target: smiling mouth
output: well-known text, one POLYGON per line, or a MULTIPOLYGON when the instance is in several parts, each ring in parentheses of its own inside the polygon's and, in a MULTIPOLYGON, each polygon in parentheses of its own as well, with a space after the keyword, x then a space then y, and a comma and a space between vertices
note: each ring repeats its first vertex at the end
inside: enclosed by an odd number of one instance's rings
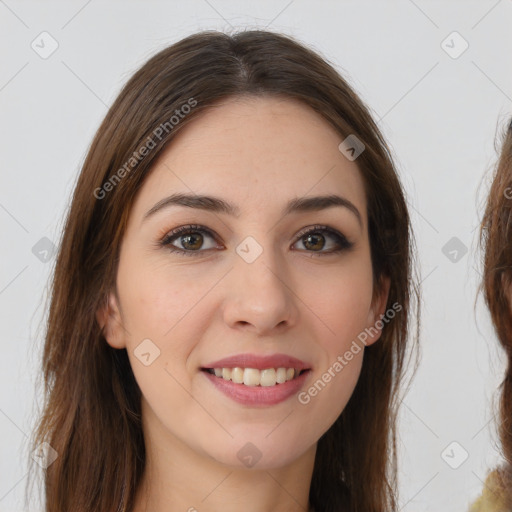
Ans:
POLYGON ((216 376, 218 378, 238 384, 254 387, 260 386, 267 387, 276 386, 295 379, 304 373, 310 371, 309 369, 286 368, 282 367, 278 368, 269 368, 261 370, 253 368, 247 368, 235 367, 233 368, 202 368, 201 370, 216 376))

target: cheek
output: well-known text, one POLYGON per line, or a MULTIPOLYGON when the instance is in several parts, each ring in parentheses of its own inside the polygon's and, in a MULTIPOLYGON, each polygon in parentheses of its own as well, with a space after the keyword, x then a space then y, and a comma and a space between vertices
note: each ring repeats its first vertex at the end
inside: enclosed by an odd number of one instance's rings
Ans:
POLYGON ((358 381, 360 375, 363 359, 363 349, 359 353, 352 355, 349 361, 341 354, 333 360, 317 374, 315 379, 299 398, 300 403, 309 409, 309 413, 317 418, 321 418, 322 427, 322 431, 326 431, 336 420, 345 408, 351 396, 358 381))
POLYGON ((126 326, 130 332, 147 337, 153 336, 160 340, 172 338, 171 333, 178 329, 181 322, 188 321, 188 316, 197 305, 210 285, 183 267, 170 268, 165 264, 144 263, 133 258, 125 260, 118 273, 118 285, 120 294, 123 298, 123 311, 126 326))
POLYGON ((371 264, 363 260, 356 265, 345 267, 338 272, 333 272, 323 279, 325 284, 313 287, 311 281, 307 287, 314 290, 314 294, 309 294, 308 304, 319 320, 315 323, 318 327, 317 339, 321 341, 323 347, 332 357, 344 352, 351 343, 367 327, 371 306, 373 288, 371 264))
POLYGON ((147 264, 143 266, 133 259, 124 259, 119 269, 118 278, 118 290, 122 300, 123 317, 126 339, 126 347, 135 377, 144 395, 155 404, 168 402, 170 396, 187 398, 180 384, 188 388, 190 377, 190 356, 210 320, 201 311, 201 301, 206 291, 211 285, 189 275, 188 271, 172 270, 162 265, 147 264))
POLYGON ((298 399, 310 416, 318 419, 322 425, 315 425, 325 431, 330 427, 342 412, 349 400, 358 381, 362 367, 364 350, 358 336, 367 329, 373 288, 370 259, 361 258, 353 265, 344 267, 337 272, 330 273, 323 286, 312 287, 313 280, 308 279, 304 284, 315 292, 309 294, 307 303, 314 316, 309 326, 315 326, 313 336, 317 341, 318 347, 322 356, 314 378, 298 399))
POLYGON ((127 349, 133 373, 145 399, 149 403, 151 410, 166 421, 172 422, 173 415, 181 417, 185 429, 188 419, 204 414, 190 399, 189 395, 191 363, 190 355, 195 348, 210 320, 206 316, 201 314, 201 299, 211 284, 202 282, 184 272, 167 268, 148 265, 135 271, 135 264, 131 269, 127 260, 125 267, 118 274, 119 292, 123 299, 123 311, 127 335, 127 349), (142 353, 149 353, 150 364, 146 365, 140 357, 142 353), (146 345, 144 351, 140 350, 143 341, 146 345))

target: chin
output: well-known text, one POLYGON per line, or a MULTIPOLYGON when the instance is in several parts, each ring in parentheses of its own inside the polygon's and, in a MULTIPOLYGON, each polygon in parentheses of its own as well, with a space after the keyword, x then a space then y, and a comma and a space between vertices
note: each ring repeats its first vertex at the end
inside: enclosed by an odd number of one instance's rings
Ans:
POLYGON ((229 443, 224 445, 220 448, 212 449, 207 451, 214 460, 233 469, 266 470, 280 468, 290 464, 303 454, 296 442, 291 442, 290 437, 284 439, 278 436, 271 440, 272 433, 266 440, 265 437, 273 429, 271 429, 258 438, 252 438, 247 435, 235 439, 231 439, 229 443))

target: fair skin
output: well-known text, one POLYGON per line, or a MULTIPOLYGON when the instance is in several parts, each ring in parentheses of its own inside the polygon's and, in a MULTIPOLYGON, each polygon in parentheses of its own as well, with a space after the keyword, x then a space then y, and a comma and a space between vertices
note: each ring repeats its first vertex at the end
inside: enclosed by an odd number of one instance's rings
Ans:
MULTIPOLYGON (((366 328, 372 327, 385 311, 390 282, 372 304, 372 270, 363 179, 355 161, 350 161, 337 149, 343 138, 317 113, 295 100, 267 98, 228 99, 186 126, 160 156, 135 199, 121 248, 116 293, 109 296, 109 307, 98 311, 97 317, 108 343, 116 349, 126 348, 135 377, 142 392, 142 415, 147 457, 146 470, 136 499, 135 512, 214 511, 306 511, 318 439, 328 430, 346 406, 360 374, 364 350, 360 351, 324 388, 305 405, 295 395, 275 405, 260 407, 239 404, 219 391, 200 369, 209 362, 239 353, 272 354, 285 352, 307 362, 312 369, 301 391, 308 390, 366 328), (219 197, 239 208, 239 216, 176 205, 161 209, 143 221, 144 216, 159 200, 178 192, 219 197), (316 211, 293 212, 283 216, 281 211, 290 199, 336 194, 350 201, 360 213, 360 221, 351 208, 336 206, 316 211), (156 244, 174 228, 194 223, 207 227, 214 235, 191 230, 195 239, 179 234, 168 248, 156 244), (326 225, 345 236, 354 246, 331 253, 341 245, 329 232, 312 230, 318 238, 296 234, 316 224, 326 225), (263 252, 250 264, 235 251, 248 235, 257 241, 263 252), (146 338, 159 348, 161 354, 146 367, 133 352, 146 338), (247 467, 236 455, 250 441, 261 455, 255 466, 247 467), (191 256, 170 252, 169 248, 188 250, 191 256)), ((367 346, 377 341, 381 332, 367 338, 367 346)))

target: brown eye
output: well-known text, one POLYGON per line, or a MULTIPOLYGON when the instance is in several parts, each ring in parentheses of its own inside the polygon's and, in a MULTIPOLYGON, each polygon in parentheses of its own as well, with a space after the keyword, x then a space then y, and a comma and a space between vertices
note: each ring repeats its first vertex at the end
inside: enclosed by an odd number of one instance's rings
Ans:
POLYGON ((302 242, 307 252, 316 253, 319 255, 324 255, 341 252, 352 248, 354 244, 348 241, 344 235, 333 229, 327 226, 315 226, 299 233, 299 240, 295 243, 302 242), (329 244, 328 239, 335 240, 329 244), (322 250, 327 246, 329 250, 322 250))
MULTIPOLYGON (((204 226, 196 225, 188 225, 177 228, 166 235, 159 243, 159 245, 166 247, 172 252, 182 255, 198 255, 210 249, 220 248, 215 243, 216 238, 212 232, 204 226), (204 248, 205 240, 209 238, 213 241, 209 247, 204 248)), ((347 240, 345 236, 336 230, 327 226, 316 225, 312 227, 305 229, 298 235, 298 239, 296 243, 302 242, 304 247, 304 251, 309 253, 313 256, 318 256, 334 254, 351 249, 354 243, 347 240)))
POLYGON ((324 246, 325 244, 325 240, 323 236, 321 235, 316 234, 312 233, 307 235, 302 239, 305 240, 304 244, 306 248, 317 251, 317 250, 321 250, 324 246))
POLYGON ((190 249, 195 250, 200 248, 203 242, 202 241, 202 235, 198 233, 192 233, 194 234, 181 235, 181 243, 184 247, 186 249, 190 249))
POLYGON ((187 255, 193 255, 196 253, 205 252, 205 250, 216 247, 215 242, 205 249, 203 248, 205 237, 214 240, 216 239, 209 230, 201 226, 189 225, 191 226, 183 226, 176 229, 169 233, 161 240, 160 245, 167 247, 171 252, 175 252, 187 255), (181 245, 181 247, 176 245, 175 246, 175 241, 181 245), (200 250, 202 247, 204 250, 200 250))

